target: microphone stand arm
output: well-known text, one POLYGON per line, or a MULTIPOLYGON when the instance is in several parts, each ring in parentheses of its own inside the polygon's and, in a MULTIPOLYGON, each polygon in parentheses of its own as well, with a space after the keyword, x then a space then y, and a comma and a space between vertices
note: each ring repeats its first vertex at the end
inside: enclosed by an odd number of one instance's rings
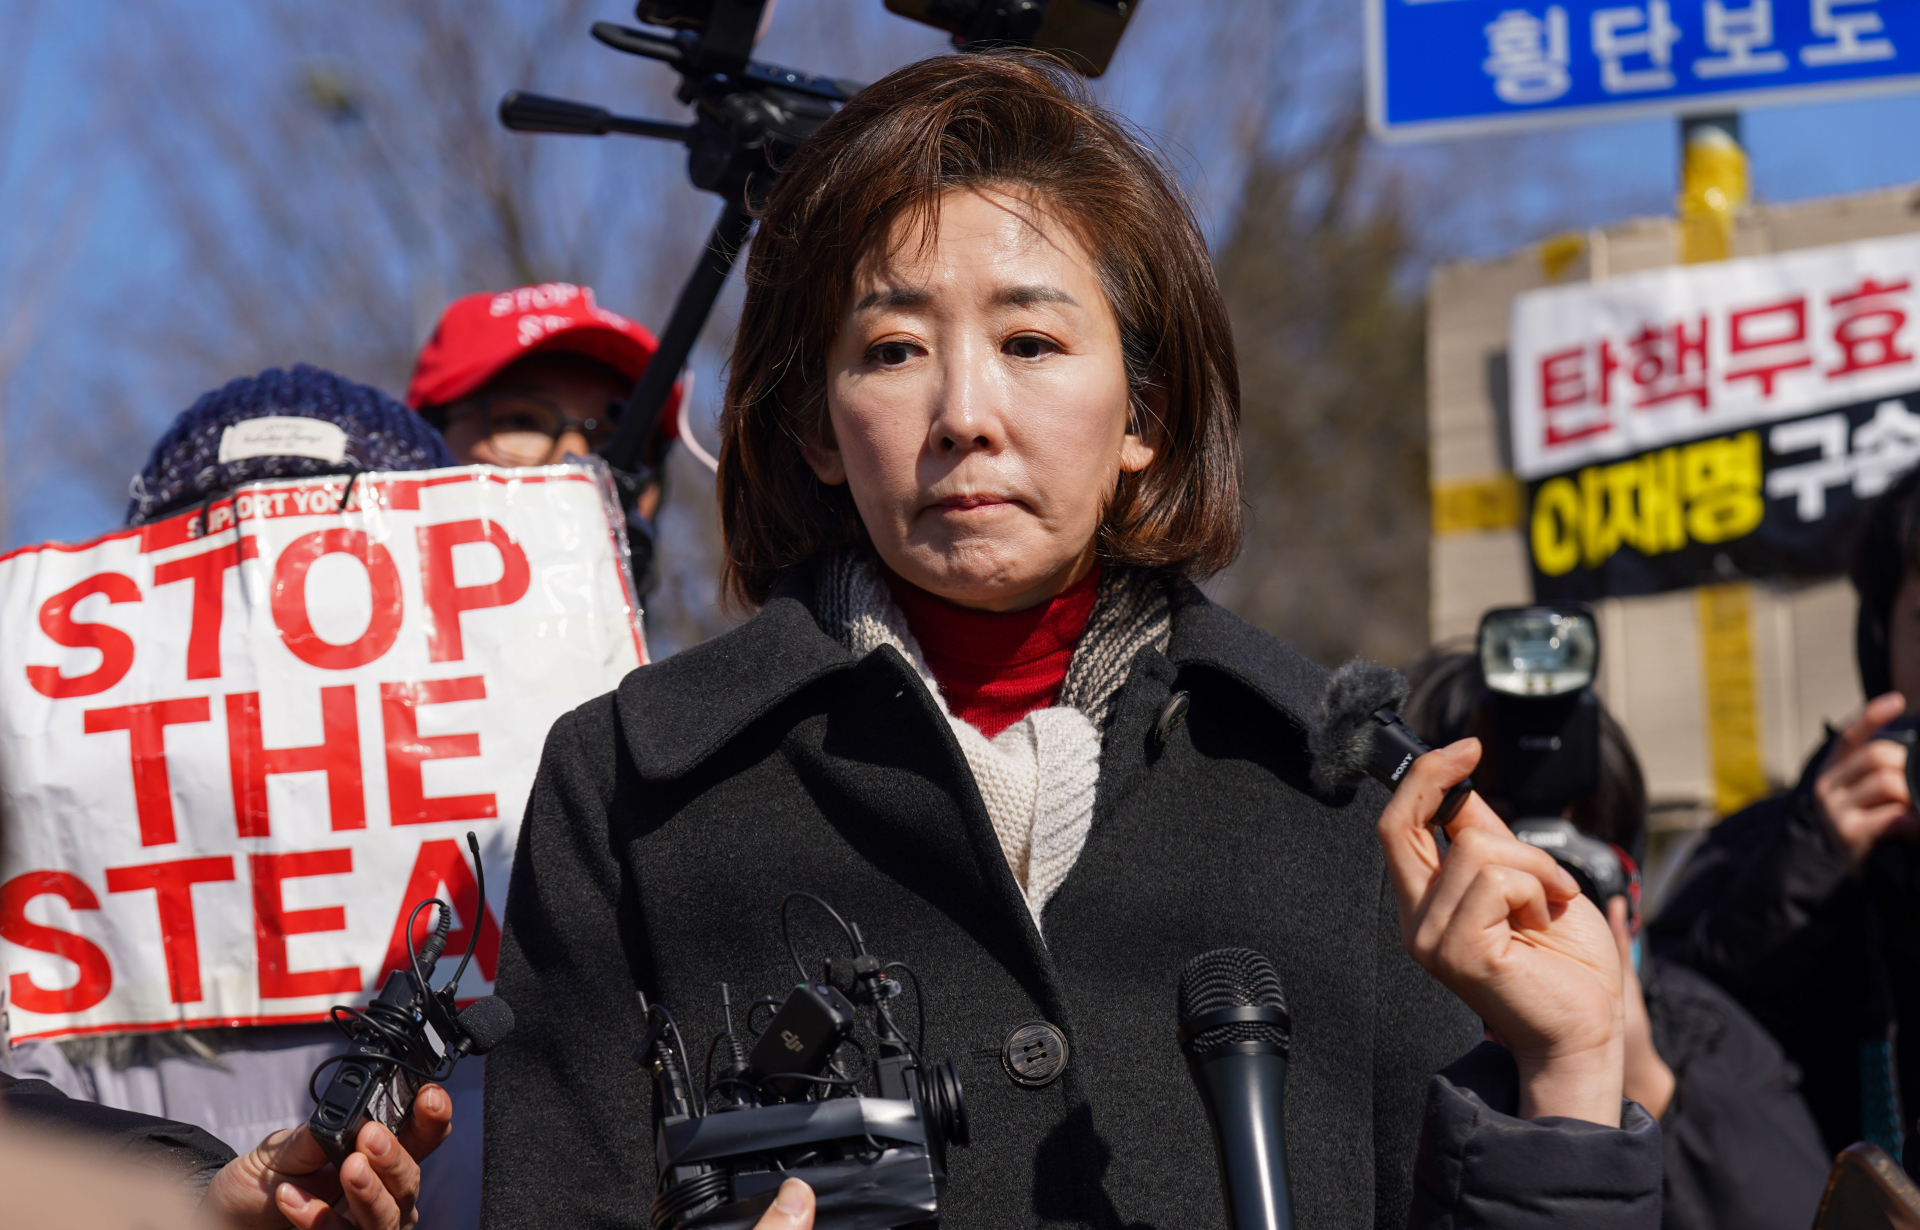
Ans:
POLYGON ((624 502, 631 507, 646 482, 643 456, 677 380, 736 261, 754 219, 743 202, 729 201, 723 208, 697 263, 681 290, 657 349, 627 400, 614 436, 600 451, 615 472, 624 502))
POLYGON ((717 7, 703 29, 656 33, 599 21, 591 29, 595 39, 616 50, 666 63, 682 75, 677 97, 694 108, 693 124, 684 124, 616 115, 603 107, 516 91, 504 96, 498 112, 503 126, 517 131, 599 136, 612 132, 669 140, 689 147, 689 178, 697 188, 716 193, 726 202, 697 264, 680 293, 657 350, 625 402, 613 438, 599 451, 613 470, 624 506, 630 511, 651 479, 645 456, 665 406, 753 224, 752 205, 764 200, 777 164, 860 88, 859 84, 750 60, 753 37, 768 0, 732 0, 717 7))

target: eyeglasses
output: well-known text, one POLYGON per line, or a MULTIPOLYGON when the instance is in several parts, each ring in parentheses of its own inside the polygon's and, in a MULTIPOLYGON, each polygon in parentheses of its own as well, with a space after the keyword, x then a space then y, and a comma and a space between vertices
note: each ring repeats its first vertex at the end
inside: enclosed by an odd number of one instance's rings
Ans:
POLYGON ((546 463, 556 441, 569 432, 578 432, 591 448, 598 448, 612 439, 622 402, 612 400, 599 416, 581 419, 570 416, 560 405, 536 394, 507 390, 483 396, 452 417, 451 423, 470 420, 478 416, 496 455, 507 465, 537 465, 546 463))

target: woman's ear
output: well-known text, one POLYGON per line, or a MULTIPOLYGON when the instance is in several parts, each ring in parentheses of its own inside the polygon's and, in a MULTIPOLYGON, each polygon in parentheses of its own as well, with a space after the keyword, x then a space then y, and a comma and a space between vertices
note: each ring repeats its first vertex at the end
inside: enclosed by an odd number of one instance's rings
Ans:
POLYGON ((1132 413, 1128 431, 1123 440, 1120 452, 1120 467, 1123 472, 1137 473, 1148 467, 1157 455, 1168 402, 1166 391, 1157 385, 1149 385, 1137 394, 1137 404, 1132 413))
POLYGON ((825 485, 832 486, 844 484, 847 480, 846 466, 840 450, 836 447, 820 441, 810 432, 802 438, 801 449, 804 458, 819 480, 825 485))

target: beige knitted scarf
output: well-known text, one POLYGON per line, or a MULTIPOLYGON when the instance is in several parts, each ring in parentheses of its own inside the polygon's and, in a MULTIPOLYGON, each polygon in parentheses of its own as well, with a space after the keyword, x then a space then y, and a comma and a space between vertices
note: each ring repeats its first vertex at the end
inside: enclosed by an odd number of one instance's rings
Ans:
POLYGON ((883 577, 865 552, 849 551, 836 555, 819 572, 815 603, 821 624, 858 658, 890 644, 910 663, 931 695, 938 698, 970 769, 1005 856, 1038 928, 1044 907, 1077 861, 1090 833, 1102 740, 1112 704, 1135 657, 1142 648, 1166 649, 1170 634, 1170 609, 1165 590, 1138 569, 1108 567, 1102 579, 1093 612, 1072 657, 1055 706, 1033 712, 991 739, 952 713, 883 577))

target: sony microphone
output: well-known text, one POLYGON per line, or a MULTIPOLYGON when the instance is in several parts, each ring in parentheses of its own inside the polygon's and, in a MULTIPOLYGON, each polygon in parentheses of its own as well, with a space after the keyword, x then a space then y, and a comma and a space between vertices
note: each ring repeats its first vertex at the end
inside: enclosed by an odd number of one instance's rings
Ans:
MULTIPOLYGON (((1322 702, 1319 724, 1308 733, 1313 779, 1322 789, 1337 790, 1369 775, 1393 791, 1416 759, 1431 750, 1400 718, 1397 711, 1410 694, 1405 678, 1389 668, 1356 658, 1331 673, 1322 702)), ((1431 822, 1443 852, 1446 848, 1445 826, 1449 824, 1474 788, 1470 777, 1449 788, 1431 822)))
POLYGON ((1212 1127, 1231 1230, 1291 1230, 1293 1219, 1286 1170, 1282 1116, 1291 1022, 1273 964, 1266 956, 1246 948, 1226 948, 1205 953, 1188 962, 1178 982, 1179 1042, 1212 1127))

